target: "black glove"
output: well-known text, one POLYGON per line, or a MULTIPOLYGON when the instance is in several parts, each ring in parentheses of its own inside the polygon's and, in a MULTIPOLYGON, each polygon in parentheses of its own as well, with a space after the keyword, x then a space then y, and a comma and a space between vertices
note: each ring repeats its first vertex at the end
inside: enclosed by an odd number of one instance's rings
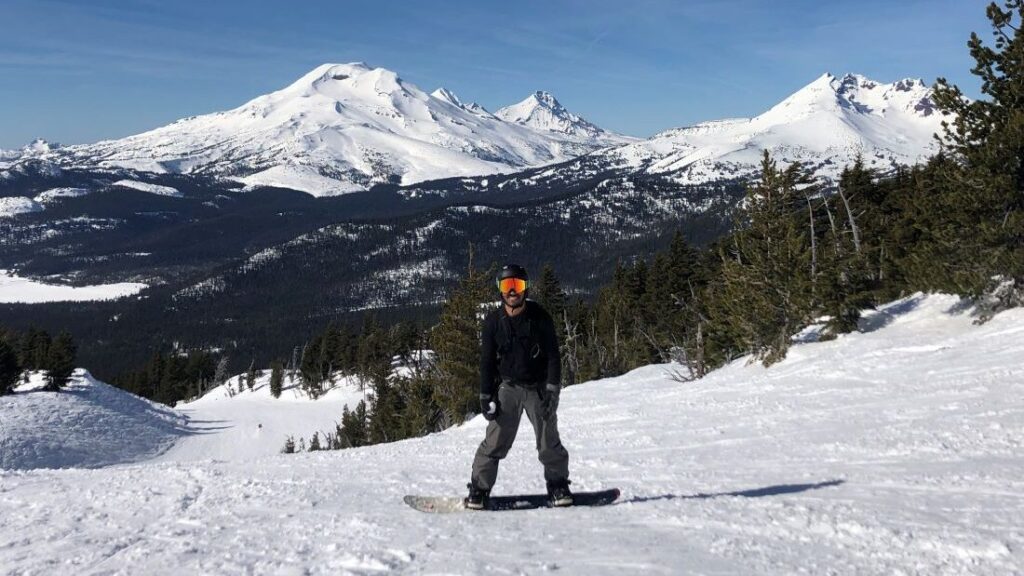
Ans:
POLYGON ((496 419, 500 411, 500 401, 496 398, 492 399, 491 395, 487 394, 479 394, 481 412, 486 420, 491 421, 496 419))
POLYGON ((546 419, 552 418, 556 413, 559 402, 559 397, 561 388, 556 384, 547 384, 542 395, 542 408, 546 419))

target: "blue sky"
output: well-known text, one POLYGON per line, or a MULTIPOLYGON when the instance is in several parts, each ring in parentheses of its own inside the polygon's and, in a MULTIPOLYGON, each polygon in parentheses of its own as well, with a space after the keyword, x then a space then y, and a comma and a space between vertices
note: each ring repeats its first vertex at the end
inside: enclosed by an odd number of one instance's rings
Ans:
POLYGON ((418 2, 408 1, 135 0, 0 0, 0 148, 16 148, 37 137, 69 144, 130 135, 188 116, 233 108, 254 97, 283 87, 324 62, 362 61, 393 70, 428 92, 441 85, 492 110, 518 101, 539 88, 553 93, 566 107, 607 128, 640 137, 702 120, 756 115, 825 72, 856 72, 884 82, 916 76, 930 83, 942 75, 977 96, 965 42, 973 29, 989 39, 983 0, 814 1, 694 0, 550 0, 418 2))

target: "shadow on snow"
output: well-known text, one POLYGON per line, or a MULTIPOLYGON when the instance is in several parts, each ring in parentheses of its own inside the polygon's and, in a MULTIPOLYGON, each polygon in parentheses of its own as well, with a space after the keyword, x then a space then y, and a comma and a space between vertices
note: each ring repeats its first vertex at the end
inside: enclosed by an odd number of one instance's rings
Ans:
POLYGON ((635 497, 622 501, 618 504, 637 503, 668 500, 700 500, 724 497, 732 497, 755 498, 792 494, 838 486, 843 484, 846 480, 831 480, 823 482, 807 484, 790 484, 776 485, 753 489, 715 493, 701 493, 686 495, 667 494, 658 496, 635 497))

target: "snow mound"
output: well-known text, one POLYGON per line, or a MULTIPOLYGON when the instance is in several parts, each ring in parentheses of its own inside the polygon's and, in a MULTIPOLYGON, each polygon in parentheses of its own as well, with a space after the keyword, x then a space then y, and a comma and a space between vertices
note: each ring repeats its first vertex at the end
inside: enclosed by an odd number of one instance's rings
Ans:
POLYGON ((9 271, 0 269, 0 303, 27 303, 31 304, 47 302, 112 300, 136 294, 149 286, 143 283, 117 283, 100 285, 80 286, 71 286, 42 283, 34 280, 19 277, 9 271))
POLYGON ((45 207, 37 201, 27 197, 5 197, 0 199, 0 218, 11 217, 16 215, 43 211, 45 207))
POLYGON ((112 186, 120 186, 158 195, 176 197, 180 197, 184 195, 178 190, 172 187, 143 182, 135 180, 123 179, 113 183, 112 186))
POLYGON ((60 392, 43 392, 44 379, 41 373, 32 373, 30 383, 19 386, 13 395, 0 397, 0 470, 22 470, 44 468, 93 468, 148 460, 164 452, 179 439, 189 433, 185 418, 167 407, 141 398, 96 380, 86 371, 78 369, 67 387, 60 392))

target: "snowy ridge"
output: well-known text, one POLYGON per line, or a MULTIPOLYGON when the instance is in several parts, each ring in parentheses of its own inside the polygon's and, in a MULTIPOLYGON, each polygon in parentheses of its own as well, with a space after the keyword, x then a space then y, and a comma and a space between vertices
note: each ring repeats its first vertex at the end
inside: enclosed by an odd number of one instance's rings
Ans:
POLYGON ((286 88, 254 99, 233 110, 183 119, 167 126, 118 140, 26 153, 26 158, 48 158, 68 166, 129 168, 140 171, 221 175, 236 178, 250 186, 285 186, 323 196, 367 189, 378 183, 409 183, 445 177, 511 172, 525 167, 561 161, 606 145, 609 138, 619 144, 631 140, 624 137, 607 136, 599 142, 589 136, 536 130, 526 126, 505 122, 476 106, 465 106, 448 90, 429 95, 391 71, 360 63, 320 65, 286 88))
MULTIPOLYGON (((1005 311, 983 326, 974 326, 971 311, 955 297, 915 295, 865 316, 860 332, 817 343, 805 332, 785 360, 767 369, 740 359, 698 381, 682 384, 669 379, 670 366, 648 366, 622 376, 573 386, 563 392, 559 418, 576 490, 620 487, 624 495, 618 504, 602 508, 436 516, 414 512, 400 501, 404 494, 462 495, 472 456, 486 428, 482 419, 424 438, 345 451, 276 455, 244 460, 161 461, 97 470, 0 471, 0 565, 13 572, 212 573, 543 573, 618 575, 625 573, 812 574, 834 573, 1013 574, 1022 573, 1024 429, 1024 310, 1005 311)), ((542 491, 543 481, 527 425, 500 470, 496 494, 542 491)), ((222 415, 203 425, 231 429, 235 422, 222 415)), ((12 410, 10 398, 0 398, 0 408, 12 410)), ((201 435, 182 438, 183 447, 201 435)))
POLYGON ((181 197, 182 193, 173 187, 143 182, 135 180, 122 179, 113 183, 112 186, 119 186, 129 188, 140 191, 158 195, 176 197, 181 197))

